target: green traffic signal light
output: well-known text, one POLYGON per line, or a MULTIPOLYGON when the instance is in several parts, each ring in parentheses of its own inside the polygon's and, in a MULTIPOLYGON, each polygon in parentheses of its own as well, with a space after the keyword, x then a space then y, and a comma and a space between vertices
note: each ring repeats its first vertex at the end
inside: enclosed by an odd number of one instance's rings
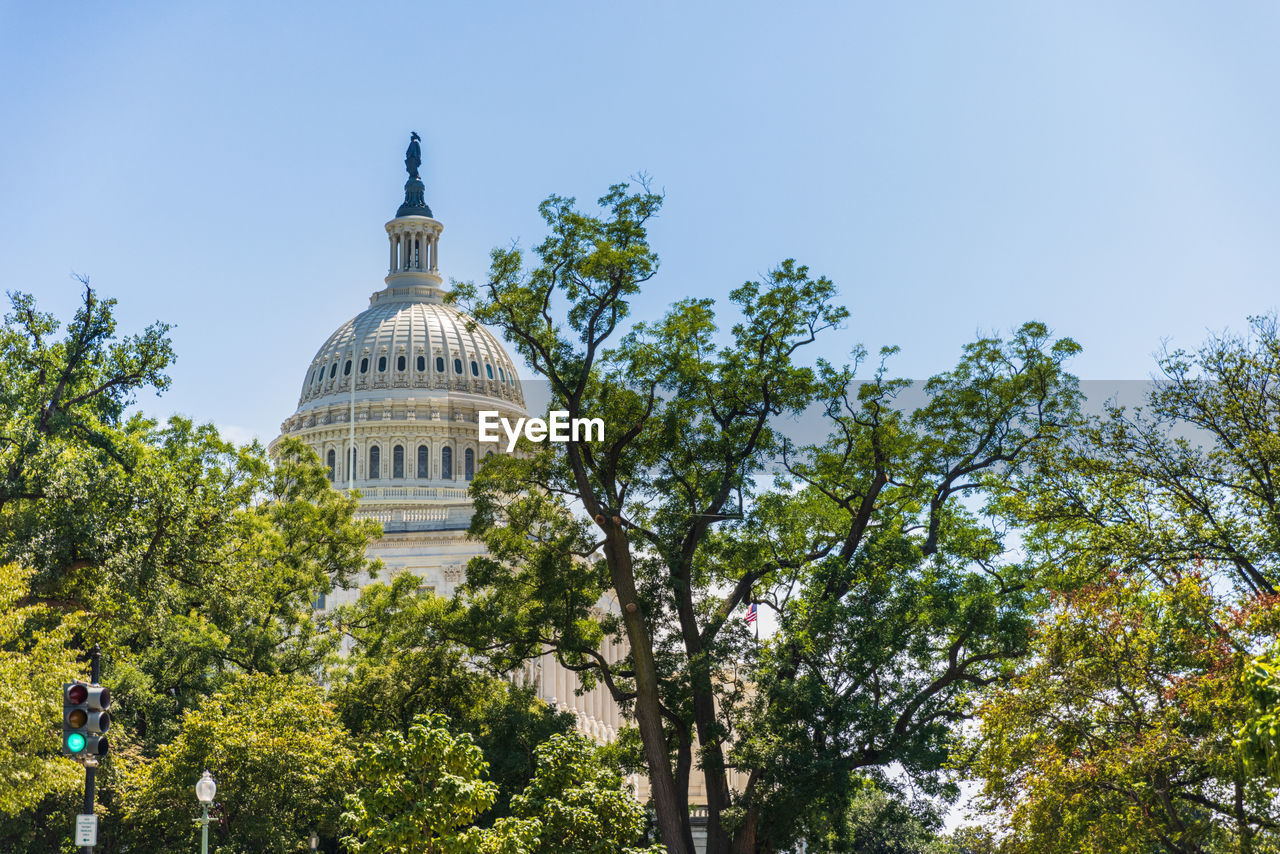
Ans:
POLYGON ((109 688, 77 680, 63 685, 63 729, 62 754, 81 762, 107 755, 109 748, 109 741, 105 734, 111 727, 111 697, 109 688))

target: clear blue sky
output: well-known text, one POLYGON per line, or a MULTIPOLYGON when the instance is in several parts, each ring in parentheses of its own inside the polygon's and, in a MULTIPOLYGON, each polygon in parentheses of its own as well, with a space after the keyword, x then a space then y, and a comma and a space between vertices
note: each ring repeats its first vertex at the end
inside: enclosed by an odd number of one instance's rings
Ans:
POLYGON ((917 378, 947 367, 973 334, 1040 318, 1087 348, 1074 367, 1086 379, 1143 378, 1163 337, 1185 345, 1280 304, 1280 50, 1280 6, 1262 3, 779 4, 775 3, 121 4, 9 2, 0 9, 0 284, 35 293, 44 306, 66 316, 79 296, 72 270, 118 301, 124 331, 159 318, 175 324, 174 389, 142 403, 156 415, 177 411, 268 440, 294 407, 307 362, 331 330, 364 307, 386 271, 384 224, 400 201, 408 131, 423 134, 427 199, 445 226, 440 262, 446 277, 482 279, 492 245, 539 241, 536 203, 553 191, 592 201, 610 183, 644 170, 668 196, 651 238, 664 263, 641 308, 649 316, 685 294, 716 295, 792 256, 836 280, 853 317, 826 352, 838 358, 852 342, 901 344, 900 372, 917 378))

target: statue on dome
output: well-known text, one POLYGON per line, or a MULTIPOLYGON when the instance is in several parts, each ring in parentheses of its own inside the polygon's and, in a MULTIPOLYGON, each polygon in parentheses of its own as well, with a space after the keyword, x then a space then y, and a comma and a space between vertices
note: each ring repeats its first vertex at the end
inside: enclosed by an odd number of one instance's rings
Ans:
POLYGON ((419 169, 421 162, 421 151, 419 142, 420 138, 416 132, 411 132, 411 141, 406 152, 405 165, 411 179, 420 180, 419 169))

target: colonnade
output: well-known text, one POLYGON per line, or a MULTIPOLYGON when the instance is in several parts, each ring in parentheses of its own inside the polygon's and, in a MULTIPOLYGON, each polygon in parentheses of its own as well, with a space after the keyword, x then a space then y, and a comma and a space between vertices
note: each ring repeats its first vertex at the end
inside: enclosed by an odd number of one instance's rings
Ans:
MULTIPOLYGON (((599 680, 594 688, 580 695, 576 692, 582 684, 577 673, 560 665, 553 653, 549 652, 528 664, 521 675, 526 682, 533 684, 541 697, 561 710, 570 712, 576 719, 576 730, 601 744, 617 738, 618 729, 625 723, 622 715, 608 688, 599 680)), ((600 652, 610 666, 625 658, 625 647, 608 639, 600 652)))
POLYGON ((439 231, 425 226, 401 226, 390 233, 390 248, 389 273, 408 272, 438 272, 438 245, 439 231))

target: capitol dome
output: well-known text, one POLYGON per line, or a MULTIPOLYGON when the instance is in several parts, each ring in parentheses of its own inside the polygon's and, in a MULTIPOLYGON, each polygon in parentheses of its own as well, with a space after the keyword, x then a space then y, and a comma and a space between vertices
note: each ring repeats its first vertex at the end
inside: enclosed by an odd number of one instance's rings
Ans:
MULTIPOLYGON (((335 487, 359 496, 356 517, 379 521, 384 534, 368 545, 367 554, 383 564, 383 578, 407 571, 422 579, 423 587, 447 598, 464 581, 469 560, 485 553, 484 545, 467 534, 473 512, 468 483, 490 455, 505 453, 505 443, 479 443, 479 411, 493 411, 513 421, 527 414, 516 366, 495 336, 448 302, 438 266, 439 238, 444 228, 424 201, 424 186, 417 173, 421 152, 415 133, 404 161, 409 173, 403 202, 385 228, 390 245, 384 287, 371 293, 368 307, 330 333, 305 367, 298 402, 269 449, 275 455, 283 438, 297 438, 316 452, 335 487)), ((599 740, 611 739, 624 722, 620 710, 602 684, 585 691, 577 675, 562 666, 549 651, 510 677, 534 686, 540 696, 574 715, 580 733, 599 740)), ((362 573, 350 588, 335 588, 315 601, 321 611, 353 603, 372 578, 362 573)), ((611 663, 625 659, 625 646, 608 642, 601 651, 611 663)), ((598 605, 609 608, 607 596, 598 605)))
POLYGON ((379 520, 385 532, 438 530, 465 531, 473 514, 467 484, 489 455, 503 451, 500 444, 478 442, 478 412, 492 410, 511 420, 525 415, 524 397, 515 365, 495 336, 447 301, 438 265, 439 238, 444 228, 423 200, 422 183, 411 170, 403 204, 385 228, 389 241, 388 269, 381 288, 370 295, 369 306, 329 335, 306 367, 295 412, 282 423, 273 451, 284 437, 296 437, 316 451, 336 487, 360 492, 359 516, 379 520))

